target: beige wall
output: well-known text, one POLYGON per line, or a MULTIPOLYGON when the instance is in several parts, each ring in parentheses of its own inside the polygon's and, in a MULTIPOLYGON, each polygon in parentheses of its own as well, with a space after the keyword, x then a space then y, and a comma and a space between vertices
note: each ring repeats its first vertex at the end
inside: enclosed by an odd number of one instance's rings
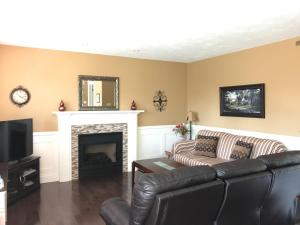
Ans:
POLYGON ((138 108, 147 111, 140 115, 139 125, 153 125, 174 124, 183 120, 187 110, 197 111, 200 120, 198 123, 204 125, 291 135, 299 136, 300 113, 300 47, 295 47, 295 42, 298 38, 201 61, 188 64, 136 59, 88 54, 46 50, 0 45, 0 120, 34 117, 34 131, 51 131, 57 129, 56 118, 50 113, 57 110, 61 98, 64 100, 68 110, 78 110, 78 88, 77 75, 108 75, 120 77, 120 108, 124 110, 129 109, 132 99, 136 101, 138 108), (254 83, 266 83, 266 119, 230 117, 219 117, 219 87, 254 83), (9 92, 18 85, 24 85, 31 93, 32 99, 26 106, 19 108, 12 104, 9 99, 9 92), (153 93, 159 89, 164 90, 168 97, 168 104, 167 111, 161 113, 154 110, 152 103, 153 93))
POLYGON ((295 42, 298 38, 243 51, 206 60, 188 64, 187 69, 187 104, 189 109, 197 112, 200 120, 199 124, 219 127, 248 130, 299 136, 300 132, 300 47, 295 45, 295 42), (265 83, 266 87, 266 119, 230 117, 221 117, 219 114, 219 87, 224 86, 247 84, 252 84, 255 83, 265 83))
POLYGON ((125 110, 129 110, 132 100, 135 100, 139 109, 143 109, 147 111, 139 116, 139 125, 151 125, 174 124, 181 121, 185 118, 186 110, 186 64, 147 60, 142 60, 120 57, 116 57, 88 54, 46 50, 0 45, 0 120, 34 117, 34 131, 52 131, 57 129, 56 119, 52 112, 57 111, 60 100, 64 100, 67 110, 78 110, 78 75, 89 75, 116 76, 120 77, 120 109, 125 110), (10 91, 18 85, 22 85, 30 91, 32 97, 29 103, 23 107, 19 108, 11 103, 9 97, 10 91), (167 110, 163 112, 156 112, 152 104, 152 99, 155 92, 160 89, 164 90, 168 98, 168 103, 167 110))

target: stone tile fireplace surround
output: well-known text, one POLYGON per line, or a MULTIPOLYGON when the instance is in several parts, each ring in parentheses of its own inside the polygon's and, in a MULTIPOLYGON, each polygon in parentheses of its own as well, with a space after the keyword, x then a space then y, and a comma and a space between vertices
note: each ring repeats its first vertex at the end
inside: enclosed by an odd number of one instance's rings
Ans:
POLYGON ((132 161, 136 160, 137 156, 137 117, 139 113, 143 112, 143 110, 136 110, 134 111, 77 111, 55 112, 53 113, 57 116, 58 124, 58 131, 59 135, 58 139, 59 143, 59 181, 62 182, 78 179, 78 134, 84 134, 100 133, 111 132, 123 132, 123 171, 130 171, 132 161))
POLYGON ((125 123, 114 123, 112 124, 104 124, 82 125, 72 125, 71 129, 72 133, 71 137, 72 141, 72 151, 71 155, 72 159, 72 180, 75 180, 79 178, 78 173, 79 164, 78 163, 79 159, 78 154, 78 136, 81 134, 97 134, 101 133, 122 132, 123 134, 123 171, 128 171, 128 159, 127 155, 128 151, 128 135, 127 124, 125 123))

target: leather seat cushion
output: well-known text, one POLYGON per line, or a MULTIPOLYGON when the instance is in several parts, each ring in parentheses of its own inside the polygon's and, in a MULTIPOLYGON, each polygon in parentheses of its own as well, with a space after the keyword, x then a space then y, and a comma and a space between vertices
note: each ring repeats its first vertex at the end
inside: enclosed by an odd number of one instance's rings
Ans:
POLYGON ((100 210, 100 214, 107 224, 112 225, 122 224, 123 225, 129 225, 130 206, 124 201, 119 198, 111 198, 102 203, 101 209, 100 210))
POLYGON ((172 171, 165 174, 146 174, 142 175, 134 187, 132 199, 131 211, 131 215, 130 220, 132 225, 140 225, 144 223, 153 205, 156 195, 164 192, 176 190, 182 188, 188 187, 193 185, 205 183, 216 179, 216 173, 214 169, 208 166, 197 166, 195 167, 183 167, 172 171))

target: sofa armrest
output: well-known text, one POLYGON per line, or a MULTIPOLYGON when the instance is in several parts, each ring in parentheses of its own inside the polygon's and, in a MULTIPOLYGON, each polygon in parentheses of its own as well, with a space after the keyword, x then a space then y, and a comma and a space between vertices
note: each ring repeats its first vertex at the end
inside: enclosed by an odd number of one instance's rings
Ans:
POLYGON ((123 200, 119 198, 113 198, 106 200, 102 205, 100 209, 100 215, 103 219, 105 221, 106 225, 129 225, 130 206, 123 200))
POLYGON ((190 151, 194 150, 196 143, 196 141, 194 140, 184 140, 186 141, 181 141, 174 144, 172 151, 173 155, 182 152, 190 151))
POLYGON ((300 223, 300 196, 297 196, 296 203, 297 201, 297 207, 295 221, 297 224, 300 223))

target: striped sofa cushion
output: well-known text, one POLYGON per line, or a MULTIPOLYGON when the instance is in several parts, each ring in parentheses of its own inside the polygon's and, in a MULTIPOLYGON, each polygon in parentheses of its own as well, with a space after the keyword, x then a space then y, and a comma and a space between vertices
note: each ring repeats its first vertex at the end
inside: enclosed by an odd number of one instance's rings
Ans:
POLYGON ((207 165, 211 166, 212 165, 225 162, 228 161, 220 158, 214 158, 203 156, 197 156, 193 154, 190 152, 183 152, 179 154, 175 154, 173 157, 173 161, 174 159, 175 161, 185 165, 188 166, 207 165))
POLYGON ((227 133, 223 133, 220 138, 217 150, 217 157, 228 160, 230 159, 230 156, 237 141, 241 140, 242 138, 242 136, 235 135, 227 133))
POLYGON ((205 136, 210 136, 219 137, 224 133, 222 132, 207 130, 201 130, 197 133, 197 137, 196 138, 200 135, 205 136))
POLYGON ((223 132, 220 132, 208 130, 200 130, 197 135, 197 137, 200 135, 210 136, 214 136, 219 137, 219 140, 217 150, 217 157, 223 159, 229 160, 230 158, 231 153, 235 144, 237 141, 242 139, 242 136, 235 135, 223 132))
POLYGON ((282 143, 278 141, 269 139, 264 139, 253 137, 245 136, 240 139, 244 142, 251 143, 253 144, 252 154, 251 154, 250 158, 256 158, 261 155, 265 155, 277 153, 285 151, 287 151, 287 150, 286 146, 282 143))
POLYGON ((174 144, 173 146, 172 153, 175 154, 182 153, 180 152, 190 151, 194 150, 196 143, 194 140, 184 140, 186 141, 181 141, 174 144))

